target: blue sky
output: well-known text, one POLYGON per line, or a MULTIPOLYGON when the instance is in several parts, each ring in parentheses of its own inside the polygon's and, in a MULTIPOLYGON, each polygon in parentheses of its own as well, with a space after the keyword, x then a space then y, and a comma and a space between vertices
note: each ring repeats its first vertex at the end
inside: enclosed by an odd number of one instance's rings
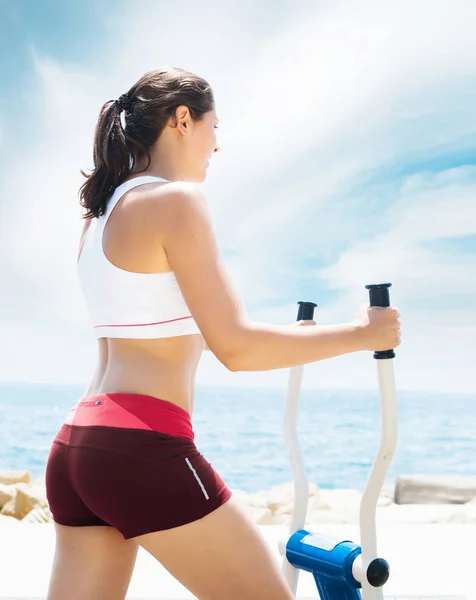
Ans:
MULTIPOLYGON (((393 300, 403 312, 405 341, 398 351, 397 382, 402 389, 476 392, 476 153, 474 109, 476 102, 476 59, 473 28, 476 8, 461 0, 441 2, 289 2, 194 3, 148 2, 37 2, 0 0, 0 155, 4 187, 1 199, 0 256, 4 288, 0 300, 0 333, 8 348, 0 364, 0 380, 86 382, 94 368, 95 346, 76 279, 75 254, 80 223, 77 190, 81 182, 79 168, 90 168, 93 130, 99 108, 105 100, 119 96, 146 70, 165 64, 187 68, 207 78, 214 88, 221 120, 219 135, 222 152, 214 158, 205 187, 210 201, 219 243, 237 288, 253 319, 287 324, 295 319, 297 299, 318 302, 317 320, 324 324, 352 319, 358 305, 366 300, 365 283, 391 280, 393 300)), ((375 386, 375 366, 369 354, 357 354, 309 366, 305 376, 305 386, 367 388, 375 386)), ((242 386, 284 386, 287 372, 242 374, 227 372, 213 356, 206 355, 199 370, 200 383, 242 386)))

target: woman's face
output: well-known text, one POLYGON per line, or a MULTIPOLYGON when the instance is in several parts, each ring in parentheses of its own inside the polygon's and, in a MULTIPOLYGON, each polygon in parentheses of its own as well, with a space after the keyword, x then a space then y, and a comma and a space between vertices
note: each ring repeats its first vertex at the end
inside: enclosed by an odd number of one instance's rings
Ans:
POLYGON ((193 121, 190 116, 185 120, 179 121, 178 126, 180 132, 183 136, 183 157, 186 164, 186 170, 189 175, 190 180, 200 182, 204 181, 211 156, 220 149, 217 144, 216 130, 218 122, 215 107, 204 115, 199 121, 193 121))

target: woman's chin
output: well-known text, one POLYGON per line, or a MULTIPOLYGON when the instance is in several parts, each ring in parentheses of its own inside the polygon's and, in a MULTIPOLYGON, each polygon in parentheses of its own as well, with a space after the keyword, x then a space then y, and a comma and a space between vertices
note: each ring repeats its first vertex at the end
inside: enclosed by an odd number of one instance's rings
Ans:
POLYGON ((208 162, 207 165, 203 170, 202 173, 198 174, 195 180, 197 183, 201 183, 205 181, 207 176, 207 174, 208 162))

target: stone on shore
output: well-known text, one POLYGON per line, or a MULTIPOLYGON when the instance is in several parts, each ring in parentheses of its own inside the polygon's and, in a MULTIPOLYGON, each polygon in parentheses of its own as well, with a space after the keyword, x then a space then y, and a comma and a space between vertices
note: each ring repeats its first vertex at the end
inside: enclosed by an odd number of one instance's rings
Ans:
POLYGON ((21 522, 26 523, 32 523, 41 524, 48 523, 52 522, 52 515, 48 506, 47 505, 39 504, 24 516, 21 520, 21 522))
POLYGON ((9 471, 0 471, 0 484, 10 485, 20 483, 31 483, 31 476, 28 471, 14 470, 9 471))
POLYGON ((395 492, 395 503, 400 505, 407 504, 464 504, 472 500, 476 495, 476 477, 448 476, 410 475, 406 475, 397 477, 395 492))
POLYGON ((10 501, 16 496, 17 490, 13 486, 2 484, 0 482, 0 510, 10 501))
POLYGON ((5 492, 5 499, 8 493, 10 497, 1 509, 0 514, 21 520, 37 506, 47 507, 46 490, 44 485, 34 484, 17 483, 8 487, 8 492, 5 492))
POLYGON ((0 527, 21 525, 22 522, 13 517, 5 515, 0 514, 0 527))
MULTIPOLYGON (((435 499, 430 503, 396 504, 393 500, 395 484, 386 484, 378 500, 376 517, 378 523, 394 524, 399 523, 426 524, 449 523, 476 523, 476 499, 460 506, 454 504, 442 503, 435 499)), ((361 491, 350 489, 338 489, 334 490, 320 489, 313 482, 309 487, 309 493, 306 520, 306 527, 313 529, 323 524, 357 524, 359 520, 360 503, 362 496, 361 491)), ((253 494, 248 494, 240 490, 233 490, 233 499, 255 523, 272 525, 275 524, 290 526, 294 496, 294 485, 290 482, 269 490, 253 494)))
POLYGON ((28 490, 18 489, 15 504, 16 518, 22 519, 36 507, 48 507, 46 496, 46 489, 42 486, 37 485, 32 487, 28 490))
POLYGON ((276 522, 270 510, 265 506, 258 503, 253 503, 250 496, 241 490, 233 490, 232 498, 232 502, 240 508, 253 522, 264 525, 267 524, 275 524, 276 522))
POLYGON ((3 507, 0 512, 0 515, 8 517, 11 517, 16 518, 15 503, 15 498, 13 498, 7 502, 3 507))

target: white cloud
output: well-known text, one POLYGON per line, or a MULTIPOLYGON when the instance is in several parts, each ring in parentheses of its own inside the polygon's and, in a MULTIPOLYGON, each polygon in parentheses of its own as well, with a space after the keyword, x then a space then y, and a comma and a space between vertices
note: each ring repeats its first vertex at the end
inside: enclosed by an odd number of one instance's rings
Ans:
POLYGON ((427 247, 428 242, 449 238, 455 238, 476 235, 476 167, 449 170, 435 174, 419 174, 404 181, 401 195, 389 210, 386 219, 388 225, 369 239, 357 239, 346 251, 341 253, 337 262, 321 270, 321 276, 331 288, 342 290, 357 288, 365 280, 380 280, 391 274, 398 283, 400 295, 404 289, 410 300, 430 299, 434 293, 440 293, 440 288, 449 287, 452 295, 457 296, 463 293, 476 294, 476 254, 449 254, 427 247))
MULTIPOLYGON (((73 66, 37 53, 34 57, 38 87, 31 92, 42 118, 32 123, 31 139, 8 160, 5 195, 16 200, 2 209, 0 250, 9 258, 1 304, 5 320, 0 325, 3 337, 14 335, 15 352, 24 354, 31 378, 85 379, 93 366, 95 352, 74 270, 77 236, 80 226, 77 192, 81 179, 78 169, 90 166, 93 128, 101 103, 124 92, 141 73, 162 64, 184 66, 207 77, 215 89, 221 121, 222 156, 217 156, 206 185, 216 220, 217 232, 237 286, 255 319, 286 323, 294 320, 295 306, 288 296, 292 284, 299 287, 295 295, 332 296, 318 311, 321 322, 348 319, 365 296, 364 283, 391 278, 395 286, 391 294, 404 311, 406 342, 398 354, 403 386, 412 388, 476 389, 470 340, 475 328, 471 306, 458 304, 459 297, 476 297, 476 255, 438 251, 438 239, 474 234, 474 168, 448 169, 434 175, 423 167, 400 181, 399 169, 441 155, 458 149, 470 147, 476 127, 470 117, 476 94, 473 22, 476 8, 461 0, 452 3, 403 1, 397 4, 375 2, 326 4, 310 8, 307 3, 283 5, 278 13, 270 6, 244 3, 230 11, 214 1, 202 6, 190 3, 183 14, 172 14, 154 2, 142 2, 140 12, 131 4, 111 17, 103 52, 92 65, 73 66)), ((305 370, 308 385, 369 387, 374 365, 368 356, 343 357, 305 370)), ((287 373, 229 374, 211 357, 206 355, 199 371, 199 381, 241 384, 282 385, 287 373)), ((13 360, 6 356, 0 378, 21 377, 13 360)))

